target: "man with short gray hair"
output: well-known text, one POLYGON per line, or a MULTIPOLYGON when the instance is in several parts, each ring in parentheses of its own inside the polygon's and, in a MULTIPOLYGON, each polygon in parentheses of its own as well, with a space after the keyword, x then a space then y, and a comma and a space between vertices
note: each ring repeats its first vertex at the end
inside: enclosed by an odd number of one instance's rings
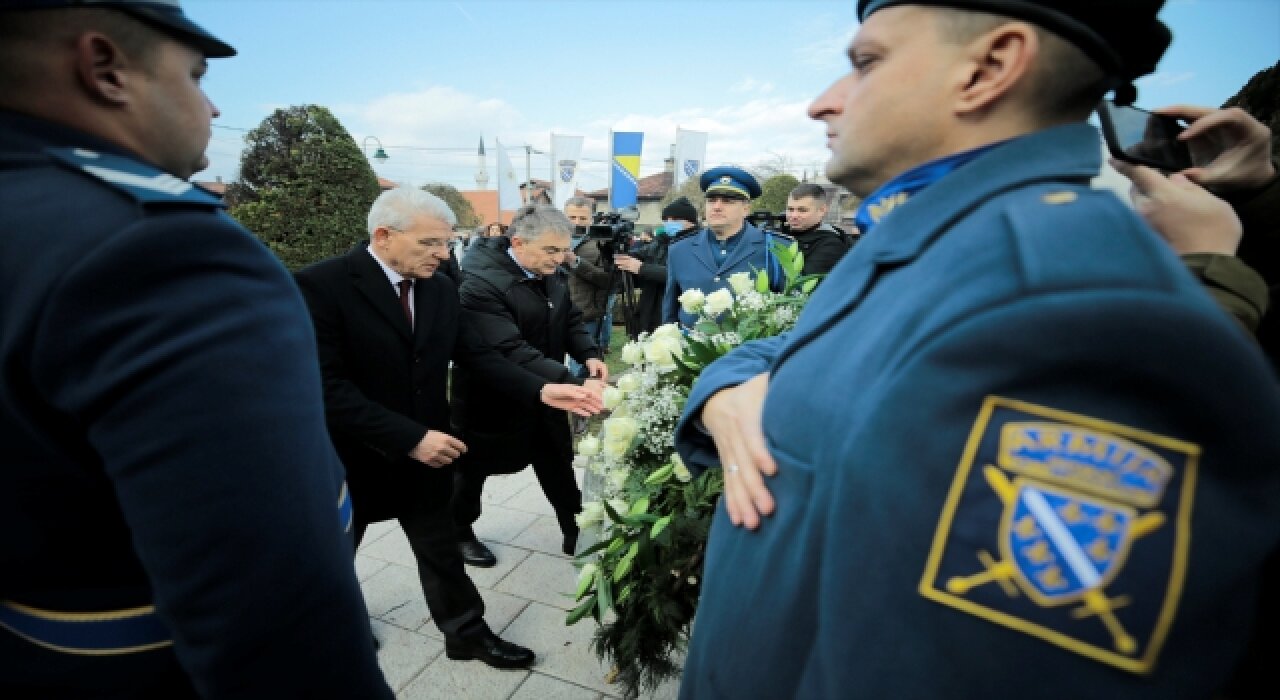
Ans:
POLYGON ((514 364, 486 347, 464 321, 453 282, 436 272, 448 258, 455 215, 438 196, 404 185, 380 194, 368 216, 370 240, 345 254, 309 266, 295 275, 313 317, 323 379, 327 421, 332 441, 347 469, 354 507, 357 545, 369 523, 395 518, 403 528, 418 563, 423 590, 432 618, 444 637, 447 656, 452 659, 479 659, 497 668, 527 667, 534 653, 496 637, 483 620, 484 605, 459 556, 449 510, 454 463, 469 447, 451 434, 447 389, 450 359, 488 391, 502 390, 514 406, 541 403, 590 415, 601 407, 596 393, 572 384, 554 384, 514 364))
MULTIPOLYGON (((594 392, 602 392, 608 371, 582 320, 582 314, 570 300, 565 278, 559 267, 568 253, 573 227, 563 213, 550 206, 530 206, 519 210, 506 238, 490 239, 492 243, 472 249, 464 263, 465 278, 460 294, 464 311, 489 347, 547 381, 586 384, 594 392), (561 360, 567 354, 583 364, 591 377, 586 380, 570 373, 561 360)), ((512 405, 510 390, 493 391, 477 385, 476 373, 465 367, 455 374, 453 390, 454 411, 462 436, 474 446, 461 467, 453 509, 464 559, 475 566, 493 566, 497 559, 475 536, 470 527, 480 515, 482 487, 487 476, 515 472, 532 463, 539 482, 553 508, 564 537, 562 547, 566 555, 573 555, 578 533, 574 517, 581 509, 581 496, 571 467, 572 443, 564 412, 544 407, 526 408, 512 405)))

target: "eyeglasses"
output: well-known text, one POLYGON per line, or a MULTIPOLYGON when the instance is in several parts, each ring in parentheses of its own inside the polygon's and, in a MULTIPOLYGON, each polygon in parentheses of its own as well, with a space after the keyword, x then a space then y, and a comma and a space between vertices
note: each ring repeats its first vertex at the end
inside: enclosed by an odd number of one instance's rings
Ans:
MULTIPOLYGON (((430 249, 445 249, 450 246, 451 240, 447 238, 418 238, 416 242, 423 247, 430 249)), ((395 227, 387 226, 388 230, 396 231, 398 233, 408 233, 395 227)), ((414 234, 408 234, 412 236, 414 234)))

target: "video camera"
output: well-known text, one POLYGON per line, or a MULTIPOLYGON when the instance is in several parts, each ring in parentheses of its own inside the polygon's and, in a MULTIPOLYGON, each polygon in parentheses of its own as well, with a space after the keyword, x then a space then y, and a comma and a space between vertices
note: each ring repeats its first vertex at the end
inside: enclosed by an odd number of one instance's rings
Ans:
POLYGON ((790 229, 784 213, 775 213, 764 210, 754 211, 747 215, 746 221, 763 231, 790 235, 790 229))
POLYGON ((627 251, 630 247, 635 221, 638 217, 638 211, 633 208, 628 208, 617 212, 610 213, 604 212, 596 213, 586 233, 586 239, 595 241, 601 253, 601 260, 611 264, 614 254, 627 251))

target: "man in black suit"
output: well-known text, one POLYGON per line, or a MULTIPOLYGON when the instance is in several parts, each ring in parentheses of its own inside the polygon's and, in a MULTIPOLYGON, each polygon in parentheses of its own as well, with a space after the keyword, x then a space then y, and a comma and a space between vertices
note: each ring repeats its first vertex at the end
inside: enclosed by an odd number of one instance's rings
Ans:
POLYGON ((479 659, 497 668, 525 667, 535 658, 531 651, 498 638, 483 621, 483 601, 466 573, 457 548, 449 507, 453 475, 452 464, 468 447, 449 434, 449 409, 446 394, 450 358, 469 368, 474 375, 500 386, 518 402, 542 403, 588 415, 602 408, 597 391, 573 385, 552 384, 485 348, 461 321, 456 288, 446 276, 435 274, 448 258, 454 215, 441 199, 413 187, 400 187, 383 193, 374 203, 369 214, 370 242, 342 255, 312 265, 295 274, 315 324, 330 435, 347 470, 354 504, 357 545, 368 523, 397 518, 416 556, 425 597, 433 618, 445 638, 449 659, 479 659))

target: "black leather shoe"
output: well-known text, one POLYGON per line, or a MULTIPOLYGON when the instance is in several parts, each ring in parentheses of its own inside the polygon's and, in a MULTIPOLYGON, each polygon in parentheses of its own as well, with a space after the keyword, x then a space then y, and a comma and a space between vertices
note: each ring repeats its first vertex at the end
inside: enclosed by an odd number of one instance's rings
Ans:
POLYGON ((490 549, 476 539, 459 541, 458 545, 460 553, 465 563, 472 566, 484 568, 492 567, 496 565, 496 557, 490 549))
POLYGON ((562 550, 565 555, 572 557, 575 555, 576 546, 579 533, 579 529, 576 528, 564 534, 562 545, 562 550))
POLYGON ((494 668, 505 669, 527 668, 534 661, 535 655, 530 649, 503 640, 491 632, 487 632, 483 635, 472 638, 446 640, 446 655, 451 660, 468 660, 477 659, 494 668))

